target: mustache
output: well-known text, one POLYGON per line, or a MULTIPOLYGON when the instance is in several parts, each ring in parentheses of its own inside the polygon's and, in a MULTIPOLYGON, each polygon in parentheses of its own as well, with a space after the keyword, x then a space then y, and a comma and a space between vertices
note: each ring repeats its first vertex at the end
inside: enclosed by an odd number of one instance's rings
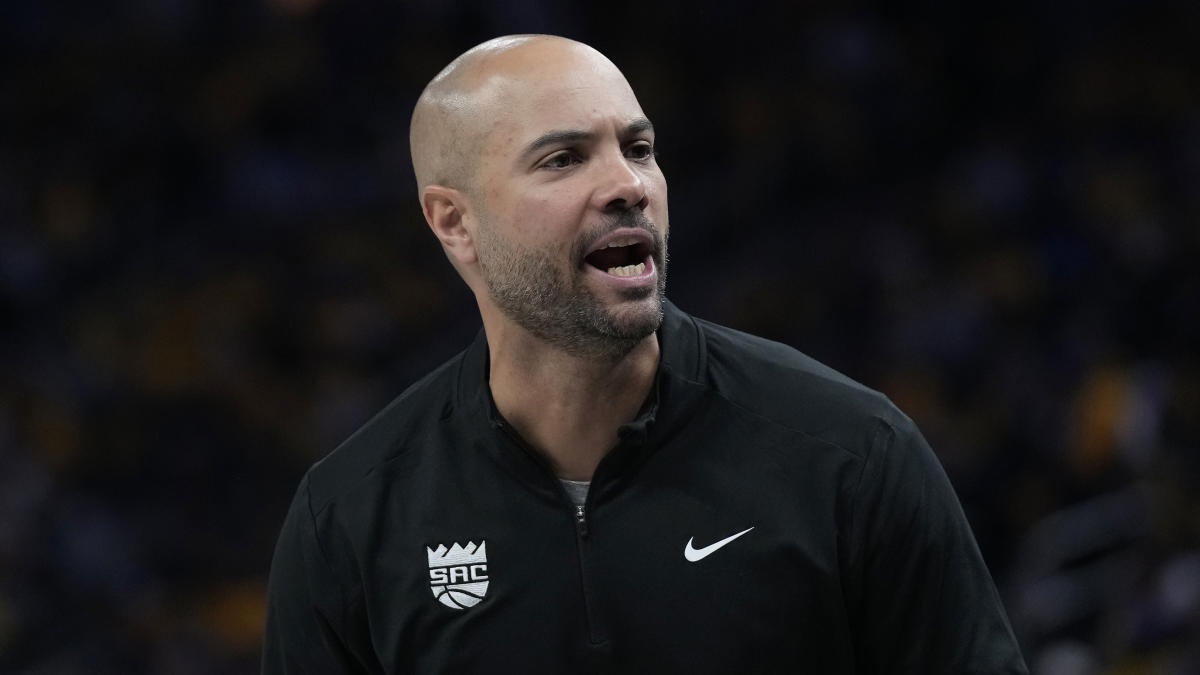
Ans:
POLYGON ((622 211, 609 217, 604 221, 584 232, 574 246, 572 258, 574 263, 578 266, 583 266, 586 252, 598 241, 616 230, 627 228, 644 230, 653 238, 653 248, 652 255, 656 263, 661 267, 663 262, 662 258, 664 249, 662 236, 655 224, 648 219, 642 211, 632 209, 622 211))

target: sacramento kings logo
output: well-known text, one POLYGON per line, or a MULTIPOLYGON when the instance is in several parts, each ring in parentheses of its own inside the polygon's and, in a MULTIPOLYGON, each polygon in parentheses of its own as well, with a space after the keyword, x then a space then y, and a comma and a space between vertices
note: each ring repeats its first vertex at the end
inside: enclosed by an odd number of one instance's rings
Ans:
POLYGON ((455 609, 466 609, 479 603, 486 594, 489 582, 486 553, 486 541, 481 541, 477 546, 471 541, 465 547, 455 542, 449 549, 442 543, 435 549, 427 547, 430 583, 434 597, 445 606, 455 609))

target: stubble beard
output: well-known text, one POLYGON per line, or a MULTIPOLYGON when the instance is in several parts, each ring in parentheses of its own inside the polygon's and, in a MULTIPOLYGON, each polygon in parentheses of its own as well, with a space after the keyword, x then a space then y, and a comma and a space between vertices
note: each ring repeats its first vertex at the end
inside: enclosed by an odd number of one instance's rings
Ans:
POLYGON ((662 321, 666 276, 666 245, 656 227, 639 211, 625 211, 618 216, 585 232, 574 245, 566 268, 549 250, 525 248, 506 239, 497 233, 491 223, 482 222, 478 232, 478 257, 481 271, 491 297, 505 315, 533 335, 572 356, 614 361, 628 354, 637 344, 657 330, 662 321), (624 302, 617 308, 606 307, 584 283, 584 256, 593 243, 613 230, 625 227, 644 229, 655 238, 656 287, 633 289, 622 292, 624 302))

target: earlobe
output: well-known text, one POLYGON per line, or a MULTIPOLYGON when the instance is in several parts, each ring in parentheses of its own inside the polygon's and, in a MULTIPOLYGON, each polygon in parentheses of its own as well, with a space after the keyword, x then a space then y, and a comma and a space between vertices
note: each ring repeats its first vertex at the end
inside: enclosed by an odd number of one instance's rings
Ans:
POLYGON ((464 195, 457 190, 439 185, 430 185, 424 189, 421 196, 422 208, 426 221, 449 255, 460 263, 469 263, 474 261, 475 257, 474 243, 472 234, 465 224, 467 204, 464 195))

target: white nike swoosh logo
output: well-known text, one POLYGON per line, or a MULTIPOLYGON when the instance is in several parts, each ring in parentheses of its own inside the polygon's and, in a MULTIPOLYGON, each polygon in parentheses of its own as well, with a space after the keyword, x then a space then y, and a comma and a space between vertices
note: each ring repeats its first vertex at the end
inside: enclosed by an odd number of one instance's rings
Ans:
POLYGON ((685 558, 690 562, 696 562, 701 560, 727 544, 747 533, 755 528, 751 527, 700 549, 693 548, 693 538, 689 538, 684 551, 685 558))

